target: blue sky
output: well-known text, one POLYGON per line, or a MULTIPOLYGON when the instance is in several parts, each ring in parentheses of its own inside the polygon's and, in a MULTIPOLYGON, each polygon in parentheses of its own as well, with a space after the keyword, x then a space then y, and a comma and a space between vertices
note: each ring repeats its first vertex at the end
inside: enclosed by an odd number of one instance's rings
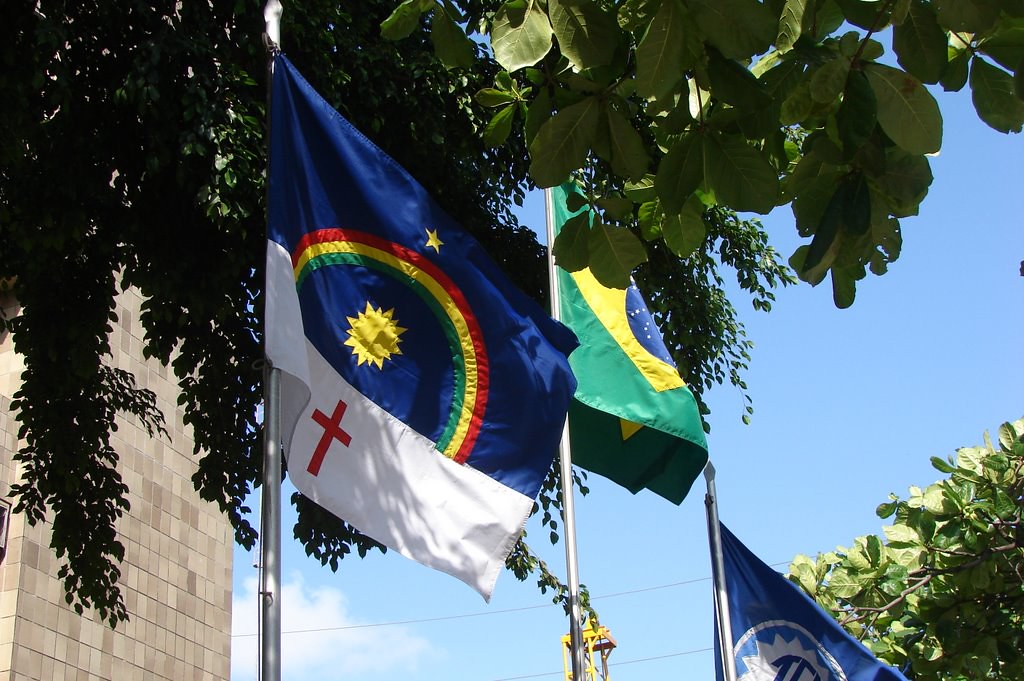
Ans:
MULTIPOLYGON (((757 313, 740 297, 733 299, 756 347, 746 381, 756 409, 750 426, 742 423, 743 404, 738 390, 726 385, 712 390, 709 448, 717 470, 720 519, 757 555, 783 572, 797 553, 814 554, 851 544, 854 537, 882 530, 873 509, 891 492, 905 496, 910 485, 926 485, 940 478, 928 458, 952 454, 956 447, 981 444, 983 432, 1024 414, 1024 364, 1021 360, 1024 284, 1018 270, 1024 255, 1024 144, 1021 137, 1000 135, 977 120, 967 92, 938 95, 945 119, 944 148, 931 162, 935 180, 918 216, 902 220, 903 254, 886 275, 861 281, 853 308, 836 310, 827 282, 816 289, 804 284, 780 291, 772 313, 757 313)), ((284 517, 283 674, 284 680, 365 681, 372 679, 494 681, 526 678, 557 679, 562 667, 560 640, 568 620, 535 586, 503 573, 489 605, 462 583, 391 553, 344 561, 338 574, 307 557, 291 536, 292 515, 286 500, 284 517)), ((592 475, 590 496, 576 498, 581 580, 590 588, 598 612, 619 643, 610 660, 615 681, 657 678, 713 680, 711 587, 702 479, 678 508, 649 493, 634 495, 592 475)), ((252 555, 239 549, 235 555, 232 680, 255 680, 256 578, 252 555)), ((788 206, 763 219, 774 246, 787 257, 799 243, 788 206)), ((545 532, 533 521, 527 526, 531 543, 557 574, 564 576, 564 548, 549 546, 545 532)), ((533 196, 522 217, 531 227, 543 230, 542 197, 533 196)))

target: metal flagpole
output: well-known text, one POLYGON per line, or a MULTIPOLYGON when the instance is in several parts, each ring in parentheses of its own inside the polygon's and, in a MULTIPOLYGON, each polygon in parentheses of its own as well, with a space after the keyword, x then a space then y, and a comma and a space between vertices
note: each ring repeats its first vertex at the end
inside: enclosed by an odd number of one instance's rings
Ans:
MULTIPOLYGON (((570 642, 573 680, 583 681, 584 665, 582 625, 582 613, 580 603, 580 584, 577 553, 572 470, 568 420, 568 415, 563 427, 559 451, 563 517, 570 610, 570 642)), ((549 295, 552 316, 557 320, 560 316, 560 298, 553 255, 554 233, 552 195, 551 189, 544 189, 548 251, 549 295)))
POLYGON ((281 531, 281 475, 280 418, 280 370, 268 365, 265 371, 265 398, 264 462, 261 531, 261 634, 261 681, 281 681, 280 651, 281 647, 280 557, 281 531))
MULTIPOLYGON (((260 667, 262 681, 281 681, 281 575, 280 558, 281 536, 281 464, 282 460, 280 424, 280 370, 268 364, 265 370, 264 417, 264 458, 261 530, 261 629, 262 633, 260 667)), ((280 20, 283 10, 280 0, 268 0, 264 10, 266 30, 265 39, 269 55, 267 110, 268 121, 270 114, 270 95, 273 79, 273 58, 280 46, 280 20)))
POLYGON ((704 470, 707 488, 705 499, 711 556, 714 587, 714 602, 718 625, 718 636, 720 643, 724 677, 726 681, 736 681, 737 677, 729 607, 724 570, 724 562, 718 513, 715 480, 715 468, 709 460, 704 470))

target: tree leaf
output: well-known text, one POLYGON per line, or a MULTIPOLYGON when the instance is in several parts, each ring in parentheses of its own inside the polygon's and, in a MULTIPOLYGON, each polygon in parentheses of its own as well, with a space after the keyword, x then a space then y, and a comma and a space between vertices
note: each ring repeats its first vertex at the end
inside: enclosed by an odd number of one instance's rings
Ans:
POLYGON ((588 244, 590 228, 590 216, 589 211, 573 216, 564 223, 556 236, 552 250, 552 254, 557 265, 570 272, 578 271, 587 267, 589 260, 589 249, 588 244))
POLYGON ((707 233, 707 229, 703 219, 704 205, 696 196, 691 195, 679 213, 666 216, 662 226, 662 233, 666 244, 678 257, 686 257, 693 253, 704 243, 707 233))
POLYGON ((491 44, 496 60, 509 72, 538 63, 548 52, 551 48, 552 29, 547 16, 536 0, 511 0, 500 7, 495 16, 491 31, 491 44))
POLYGON ((659 200, 654 199, 642 203, 637 211, 638 221, 642 237, 649 242, 662 236, 661 230, 664 214, 659 200))
POLYGON ((850 159, 867 141, 875 130, 877 119, 877 104, 873 91, 862 71, 850 71, 847 81, 842 102, 836 116, 836 123, 841 141, 844 159, 850 159))
POLYGON ((891 148, 886 158, 885 173, 871 180, 885 198, 892 215, 899 217, 917 215, 920 203, 925 198, 933 178, 928 160, 925 156, 908 154, 896 148, 891 148))
POLYGON ((631 32, 648 25, 651 21, 655 13, 662 5, 661 0, 627 0, 619 6, 616 18, 619 26, 624 30, 631 32))
POLYGON ((603 210, 606 215, 617 221, 625 221, 629 220, 633 217, 634 207, 634 203, 627 198, 620 196, 607 196, 599 198, 596 202, 596 205, 603 210))
POLYGON ((854 545, 847 553, 846 558, 846 562, 851 567, 859 571, 865 571, 872 568, 872 564, 864 545, 864 537, 858 537, 854 545))
POLYGON ((765 215, 774 208, 779 197, 780 185, 777 172, 762 151, 751 146, 742 137, 734 135, 713 134, 703 138, 704 160, 706 180, 720 202, 737 211, 752 211, 765 215))
POLYGON ((936 0, 938 20, 945 29, 957 32, 980 33, 985 31, 992 27, 999 16, 1000 8, 1000 0, 936 0))
POLYGON ((974 106, 980 118, 993 129, 1006 133, 1013 132, 1020 132, 1024 126, 1024 102, 1015 93, 1013 77, 1004 71, 987 63, 984 59, 976 56, 972 61, 970 75, 970 84, 974 106))
POLYGON ((620 39, 620 31, 614 16, 604 11, 596 4, 588 0, 548 0, 548 12, 552 28, 561 52, 577 69, 582 70, 607 65, 611 63, 620 39))
POLYGON ((655 188, 665 210, 670 213, 677 213, 687 199, 704 181, 703 136, 691 132, 676 142, 662 160, 654 181, 655 188))
POLYGON ((589 97, 560 111, 541 126, 530 146, 531 158, 530 174, 539 187, 551 187, 565 180, 570 172, 582 166, 597 134, 600 103, 597 97, 589 97))
POLYGON ((924 491, 923 498, 924 508, 931 513, 940 516, 952 513, 955 509, 945 496, 943 486, 939 484, 932 484, 924 491))
POLYGON ((875 95, 878 106, 878 121, 886 135, 898 145, 913 154, 925 154, 937 152, 941 146, 942 132, 942 120, 937 103, 921 82, 911 75, 889 66, 873 63, 865 66, 865 73, 875 95))
POLYGON ((573 191, 568 194, 566 198, 566 207, 569 211, 574 213, 589 205, 589 201, 585 195, 578 191, 573 191))
POLYGON ((619 175, 634 181, 639 181, 646 175, 650 161, 646 148, 640 136, 629 121, 613 106, 605 106, 609 136, 609 144, 611 155, 610 162, 614 171, 619 175))
POLYGON ((835 0, 847 21, 856 26, 864 29, 874 31, 882 29, 889 24, 891 7, 888 3, 876 2, 869 0, 835 0))
POLYGON ((809 252, 809 245, 804 244, 798 247, 790 257, 788 261, 789 267, 797 273, 801 280, 807 281, 812 286, 816 286, 824 279, 824 275, 822 274, 813 279, 806 276, 804 263, 809 252))
POLYGON ((716 47, 726 58, 742 60, 766 52, 771 46, 777 34, 778 23, 771 10, 764 4, 755 0, 689 0, 687 4, 696 23, 709 43, 716 47))
POLYGON ((859 33, 855 31, 846 31, 840 38, 838 44, 838 53, 848 59, 852 59, 866 46, 859 33))
POLYGON ((839 249, 839 242, 843 210, 846 189, 844 184, 840 184, 827 205, 821 220, 815 229, 813 238, 807 249, 798 272, 799 276, 804 280, 815 285, 820 282, 834 261, 839 249))
POLYGON ((472 66, 476 52, 475 44, 455 22, 443 8, 439 8, 433 15, 431 27, 431 39, 437 56, 446 69, 451 70, 457 68, 468 69, 472 66))
POLYGON ((632 270, 638 265, 647 260, 647 254, 641 242, 627 228, 610 226, 595 218, 594 224, 588 235, 589 261, 590 270, 598 282, 609 288, 626 289, 630 284, 632 270))
POLYGON ((650 159, 647 155, 647 150, 640 135, 623 115, 610 106, 605 109, 607 115, 609 144, 611 148, 611 167, 617 174, 632 180, 641 180, 647 173, 647 169, 650 164, 650 159))
MULTIPOLYGON (((885 577, 899 584, 899 589, 898 593, 904 589, 909 576, 909 570, 905 565, 892 561, 893 556, 893 552, 883 545, 883 553, 888 563, 885 569, 885 577)), ((878 538, 874 534, 872 537, 878 538)))
POLYGON ((813 72, 810 82, 810 92, 814 101, 823 104, 832 102, 844 91, 851 64, 849 59, 841 55, 821 65, 813 72))
POLYGON ((790 50, 802 34, 804 16, 809 0, 785 0, 780 18, 778 31, 775 42, 775 46, 779 53, 785 53, 790 50))
POLYGON ((913 0, 896 0, 893 6, 891 20, 894 25, 898 25, 905 21, 910 9, 911 1, 913 0))
POLYGON ((844 182, 848 186, 845 195, 845 203, 843 207, 843 225, 846 231, 857 236, 867 233, 871 222, 871 206, 870 191, 864 176, 863 172, 855 172, 847 177, 844 182))
MULTIPOLYGON (((969 64, 971 57, 971 52, 965 49, 961 50, 955 50, 955 54, 949 60, 941 77, 940 82, 945 91, 959 91, 967 83, 969 70, 969 64)), ((954 51, 951 47, 949 51, 954 51)))
POLYGON ((998 430, 998 441, 1002 451, 1011 451, 1014 445, 1020 438, 1015 431, 1011 423, 1002 423, 998 430))
POLYGON ((815 103, 811 94, 810 81, 802 80, 797 86, 792 89, 783 101, 780 110, 780 123, 784 125, 793 125, 800 122, 809 117, 814 108, 815 103))
POLYGON ((419 27, 421 17, 423 13, 437 7, 434 0, 405 0, 393 10, 391 14, 382 22, 380 28, 381 36, 389 40, 398 40, 406 37, 419 27))
POLYGON ((816 1, 816 11, 810 14, 805 14, 805 20, 804 31, 812 35, 815 42, 820 42, 837 30, 844 23, 845 19, 843 12, 834 0, 816 1))
POLYGON ((765 91, 777 102, 782 102, 804 79, 806 68, 800 59, 786 59, 781 61, 776 65, 761 73, 758 79, 765 91))
POLYGON ((798 232, 801 236, 808 236, 814 234, 817 230, 828 206, 835 194, 844 171, 836 170, 828 170, 801 184, 799 193, 793 198, 791 207, 795 219, 798 232))
POLYGON ((893 38, 893 47, 900 65, 925 83, 938 83, 948 62, 947 46, 948 40, 945 32, 939 25, 933 6, 920 0, 912 0, 906 20, 894 27, 893 38))
POLYGON ((591 143, 591 154, 610 162, 612 155, 612 148, 611 137, 608 125, 607 116, 603 113, 608 107, 608 103, 605 98, 595 94, 595 97, 599 98, 601 110, 599 115, 594 137, 591 143))
POLYGON ((511 93, 494 88, 483 88, 476 93, 474 97, 475 101, 482 106, 490 108, 494 108, 514 102, 515 98, 511 93))
POLYGON ((660 142, 666 141, 668 136, 682 135, 693 122, 689 109, 689 90, 687 81, 685 79, 680 82, 678 89, 680 93, 678 98, 671 98, 676 100, 665 113, 656 114, 654 120, 655 127, 653 131, 660 142))
POLYGON ((831 576, 829 582, 829 592, 839 598, 850 599, 862 591, 863 587, 852 574, 846 571, 836 570, 831 576))
POLYGON ((735 107, 756 110, 766 108, 772 100, 757 78, 744 66, 734 60, 724 58, 716 49, 712 48, 708 50, 708 62, 707 73, 712 95, 718 99, 735 107))
POLYGON ((797 555, 793 560, 790 567, 790 574, 796 577, 798 583, 808 594, 812 596, 817 592, 818 582, 814 563, 807 556, 801 555, 797 555))
POLYGON ((839 253, 831 268, 833 299, 837 309, 846 309, 854 304, 856 293, 856 282, 866 277, 866 270, 860 256, 864 251, 865 239, 853 239, 844 234, 841 240, 839 253))
POLYGON ((883 526, 883 531, 890 545, 912 545, 921 543, 921 539, 917 532, 911 527, 904 525, 883 526))
POLYGON ((882 563, 882 556, 884 552, 884 547, 880 539, 875 535, 867 535, 865 542, 865 550, 870 562, 870 567, 875 568, 880 567, 882 563))
POLYGON ((624 193, 634 203, 641 204, 655 199, 657 195, 655 188, 655 179, 653 175, 648 174, 638 181, 634 182, 627 181, 624 186, 624 193))
POLYGON ((551 97, 548 88, 542 88, 532 102, 528 105, 524 132, 527 144, 531 145, 539 130, 551 117, 551 97))
POLYGON ((671 92, 683 76, 685 70, 693 65, 696 56, 703 50, 695 31, 689 30, 685 10, 678 0, 663 0, 661 6, 636 50, 636 79, 637 95, 648 98, 659 99, 671 92))
POLYGON ((876 515, 880 518, 884 519, 890 517, 896 510, 897 506, 897 502, 891 501, 879 505, 876 509, 876 515))
POLYGON ((506 140, 510 134, 516 108, 515 105, 510 104, 499 110, 495 113, 485 128, 483 134, 484 142, 491 148, 502 145, 506 140))
POLYGON ((1007 70, 1014 71, 1024 58, 1024 18, 1008 18, 1000 22, 999 28, 990 36, 979 42, 978 49, 1007 70))
MULTIPOLYGON (((879 276, 887 272, 889 264, 898 258, 902 243, 898 220, 894 218, 888 218, 882 221, 872 221, 872 239, 875 244, 869 263, 872 273, 879 276)), ((885 203, 879 199, 879 203, 885 203)))
POLYGON ((501 70, 496 74, 494 79, 496 85, 499 89, 511 92, 514 88, 515 84, 509 71, 505 70, 501 70))
POLYGON ((1024 58, 1022 58, 1021 62, 1014 71, 1014 91, 1018 99, 1024 100, 1024 58))
POLYGON ((864 45, 860 55, 861 61, 869 61, 876 60, 882 57, 885 53, 884 47, 878 41, 871 39, 865 39, 863 45, 864 45))

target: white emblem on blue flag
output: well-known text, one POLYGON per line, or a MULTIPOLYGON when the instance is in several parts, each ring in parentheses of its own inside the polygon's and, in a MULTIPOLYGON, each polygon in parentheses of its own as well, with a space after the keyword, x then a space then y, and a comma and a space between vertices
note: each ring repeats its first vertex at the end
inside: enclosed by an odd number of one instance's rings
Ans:
POLYGON ((769 620, 761 623, 745 632, 740 638, 735 648, 738 681, 847 681, 847 676, 833 656, 804 628, 792 622, 781 620, 769 620))

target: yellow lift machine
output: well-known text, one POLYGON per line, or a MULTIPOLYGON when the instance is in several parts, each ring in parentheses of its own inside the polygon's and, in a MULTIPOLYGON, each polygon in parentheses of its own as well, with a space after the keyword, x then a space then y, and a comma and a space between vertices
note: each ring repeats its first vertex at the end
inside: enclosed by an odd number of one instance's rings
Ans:
MULTIPOLYGON (((617 644, 607 628, 599 624, 595 630, 593 621, 588 621, 582 631, 584 659, 583 681, 610 681, 608 666, 608 657, 617 644), (597 666, 597 659, 598 655, 600 659, 600 671, 597 666)), ((567 634, 562 637, 563 666, 565 681, 573 681, 571 659, 571 636, 567 634)))

